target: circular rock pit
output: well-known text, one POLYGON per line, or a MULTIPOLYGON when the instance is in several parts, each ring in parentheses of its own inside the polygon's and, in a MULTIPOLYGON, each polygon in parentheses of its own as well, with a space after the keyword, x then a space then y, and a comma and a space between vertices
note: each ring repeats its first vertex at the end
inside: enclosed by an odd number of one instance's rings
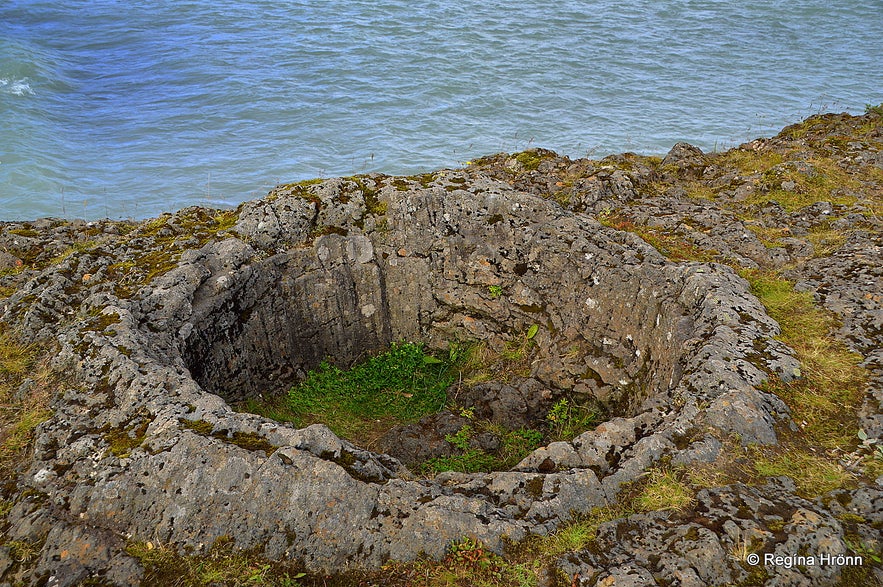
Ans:
MULTIPOLYGON (((788 378, 798 366, 788 349, 773 339, 779 331, 740 278, 724 266, 694 263, 672 264, 635 235, 606 228, 593 219, 480 174, 444 171, 429 178, 362 177, 284 186, 240 208, 236 225, 174 254, 172 268, 125 295, 101 284, 102 267, 82 295, 83 305, 109 318, 88 329, 82 320, 61 334, 62 356, 75 360, 88 389, 70 400, 40 432, 32 480, 52 503, 63 504, 66 524, 205 552, 218 538, 274 558, 295 559, 311 571, 377 567, 388 560, 411 560, 422 552, 439 558, 450 541, 469 535, 500 552, 503 542, 550 531, 574 514, 614 501, 621 488, 666 456, 681 462, 713 459, 724 435, 735 433, 745 443, 775 443, 775 426, 789 423, 786 407, 776 397, 755 389, 771 371, 788 378), (513 428, 545 425, 548 412, 562 399, 602 407, 609 419, 572 439, 540 446, 509 471, 414 476, 398 459, 339 438, 320 423, 301 429, 232 409, 229 404, 281 394, 328 356, 342 366, 388 348, 395 341, 420 341, 430 349, 447 350, 452 341, 479 341, 498 356, 524 346, 517 367, 496 369, 496 379, 452 388, 455 402, 478 417, 513 428), (123 434, 133 441, 124 454, 109 450, 109 440, 123 434)), ((397 428, 384 440, 391 453, 411 443, 401 457, 415 461, 424 424, 437 439, 462 428, 461 414, 433 414, 415 428, 397 428)), ((160 230, 179 231, 181 213, 160 230)), ((132 255, 130 241, 108 255, 132 255)), ((50 271, 71 270, 74 259, 50 271)))

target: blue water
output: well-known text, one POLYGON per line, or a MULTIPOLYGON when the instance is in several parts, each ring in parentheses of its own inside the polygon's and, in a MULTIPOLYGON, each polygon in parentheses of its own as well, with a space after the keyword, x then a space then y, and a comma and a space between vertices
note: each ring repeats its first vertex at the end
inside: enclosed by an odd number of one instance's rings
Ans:
POLYGON ((478 155, 540 146, 573 156, 601 156, 615 152, 663 153, 681 139, 711 151, 766 135, 819 110, 863 112, 865 105, 883 103, 883 1, 793 0, 789 2, 671 0, 520 2, 405 0, 226 1, 0 0, 0 220, 39 217, 144 217, 191 204, 232 205, 261 195, 278 182, 372 171, 400 174, 457 166, 478 155))

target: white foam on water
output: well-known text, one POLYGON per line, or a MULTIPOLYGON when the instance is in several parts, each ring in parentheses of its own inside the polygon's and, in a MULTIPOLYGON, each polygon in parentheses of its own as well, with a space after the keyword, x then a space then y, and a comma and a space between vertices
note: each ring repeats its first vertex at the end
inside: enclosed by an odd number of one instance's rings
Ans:
POLYGON ((0 78, 0 92, 19 96, 24 95, 32 95, 34 93, 30 86, 27 78, 19 79, 0 78))

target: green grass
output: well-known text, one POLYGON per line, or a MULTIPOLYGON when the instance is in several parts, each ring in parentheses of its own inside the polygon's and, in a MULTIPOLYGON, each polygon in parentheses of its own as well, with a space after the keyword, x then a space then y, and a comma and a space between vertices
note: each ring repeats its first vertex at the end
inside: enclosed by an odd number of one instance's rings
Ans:
MULTIPOLYGON (((303 427, 315 423, 324 423, 337 435, 369 448, 393 427, 418 421, 422 417, 439 411, 448 404, 447 390, 457 380, 468 383, 475 373, 499 368, 507 370, 524 361, 539 327, 531 327, 512 344, 511 357, 495 353, 488 355, 483 345, 453 342, 442 358, 429 354, 421 344, 395 343, 386 351, 345 370, 325 360, 284 397, 265 400, 252 399, 238 405, 237 409, 303 427)), ((415 470, 430 475, 445 471, 477 472, 510 469, 546 441, 570 439, 594 426, 604 418, 599 410, 563 399, 557 403, 540 429, 511 429, 500 423, 474 420, 469 409, 460 410, 471 422, 445 438, 452 446, 453 454, 427 460, 415 470), (499 439, 499 448, 489 452, 472 445, 473 438, 480 433, 491 433, 499 439)))
POLYGON ((789 213, 814 203, 824 201, 848 206, 856 203, 856 197, 846 194, 845 189, 852 190, 860 189, 861 185, 854 177, 842 169, 833 160, 826 158, 811 158, 807 161, 812 165, 812 173, 807 174, 791 169, 776 168, 767 170, 763 176, 763 184, 769 189, 768 193, 760 192, 746 201, 747 204, 762 204, 770 200, 774 200, 784 207, 789 213), (780 187, 787 181, 793 182, 794 188, 786 190, 780 187))
POLYGON ((393 343, 388 351, 345 370, 326 361, 308 374, 305 380, 292 388, 283 404, 287 418, 299 427, 315 423, 324 423, 340 436, 369 445, 392 426, 416 421, 425 415, 439 411, 446 403, 446 390, 455 381, 456 367, 448 358, 439 359, 427 353, 422 345, 409 343, 393 343))
POLYGON ((481 423, 481 429, 492 433, 501 440, 501 448, 493 454, 470 446, 470 441, 475 433, 474 427, 468 424, 462 427, 457 433, 446 435, 445 439, 458 451, 451 456, 431 458, 422 463, 419 470, 424 474, 433 474, 445 471, 456 471, 466 473, 484 471, 509 470, 531 452, 539 447, 543 441, 543 434, 539 431, 525 428, 510 430, 499 424, 481 423))
POLYGON ((647 472, 646 482, 639 494, 635 496, 632 503, 635 510, 643 512, 677 510, 683 510, 692 505, 695 499, 695 493, 688 483, 684 481, 682 474, 666 469, 653 469, 647 472))
POLYGON ((562 398, 552 406, 546 417, 549 428, 549 434, 552 441, 568 441, 585 432, 594 428, 606 418, 599 406, 591 405, 582 405, 566 398, 562 398))
POLYGON ((853 477, 838 464, 830 459, 813 454, 809 451, 798 449, 785 449, 780 451, 760 452, 754 460, 754 467, 757 474, 763 477, 787 476, 793 479, 797 487, 798 494, 804 497, 811 498, 819 496, 833 490, 847 486, 852 483, 853 477))
POLYGON ((584 549, 590 545, 595 539, 599 528, 602 524, 616 519, 623 518, 636 513, 631 504, 617 502, 606 506, 593 508, 590 512, 576 516, 573 520, 562 525, 554 532, 546 536, 540 536, 529 539, 526 544, 533 557, 554 557, 584 549))
POLYGON ((858 432, 855 414, 861 402, 868 375, 866 370, 860 367, 861 356, 848 350, 845 345, 829 335, 838 324, 830 314, 816 305, 810 292, 795 292, 792 283, 768 272, 754 271, 740 271, 741 275, 749 280, 752 291, 766 307, 768 314, 778 322, 781 328, 780 339, 794 349, 801 364, 801 378, 787 383, 771 378, 766 385, 766 389, 782 397, 792 410, 794 419, 802 429, 809 444, 831 450, 845 450, 855 447, 858 432))
POLYGON ((175 585, 181 587, 205 587, 219 585, 230 587, 260 586, 267 587, 296 587, 302 585, 300 581, 304 574, 297 571, 293 564, 277 561, 269 561, 250 553, 233 549, 226 537, 218 539, 208 554, 203 556, 183 556, 170 547, 149 542, 131 542, 126 550, 131 555, 139 560, 145 569, 144 585, 175 585))
POLYGON ((792 417, 801 432, 788 435, 781 446, 757 450, 751 473, 764 477, 787 475, 793 479, 801 495, 812 497, 854 483, 854 478, 840 466, 838 457, 855 449, 858 444, 858 428, 855 415, 861 404, 868 377, 867 371, 859 366, 861 356, 852 352, 830 334, 838 325, 833 316, 816 305, 811 293, 795 291, 792 283, 770 272, 744 270, 739 273, 748 280, 752 291, 764 305, 769 315, 779 323, 781 330, 779 338, 794 350, 801 364, 801 377, 787 383, 773 377, 764 385, 765 389, 781 397, 792 411, 792 417))

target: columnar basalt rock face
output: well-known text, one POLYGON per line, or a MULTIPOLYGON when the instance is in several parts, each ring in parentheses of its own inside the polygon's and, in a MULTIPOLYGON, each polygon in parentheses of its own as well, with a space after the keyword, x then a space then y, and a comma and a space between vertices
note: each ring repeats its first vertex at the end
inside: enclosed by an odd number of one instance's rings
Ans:
MULTIPOLYGON (((245 205, 236 228, 242 236, 256 230, 255 242, 305 242, 312 232, 328 231, 306 246, 290 249, 234 270, 211 273, 193 294, 193 314, 184 322, 183 357, 196 381, 231 401, 280 388, 329 355, 347 363, 394 340, 422 340, 439 347, 456 338, 505 339, 517 336, 535 323, 541 327, 537 341, 540 352, 533 371, 546 384, 595 396, 621 415, 633 415, 655 404, 668 405, 675 390, 706 401, 760 382, 765 375, 750 363, 750 350, 743 347, 724 359, 723 330, 716 341, 712 333, 722 322, 732 345, 764 341, 783 362, 775 368, 785 376, 795 365, 783 347, 770 340, 776 328, 730 270, 719 266, 675 266, 666 263, 655 250, 629 234, 610 231, 586 217, 565 213, 552 203, 512 192, 505 185, 487 180, 448 192, 440 186, 401 192, 392 185, 376 188, 386 208, 382 216, 367 216, 359 207, 342 216, 339 201, 350 207, 365 195, 355 183, 337 180, 316 187, 277 192, 274 199, 245 205), (295 218, 314 218, 308 226, 277 224, 268 235, 266 217, 279 218, 301 207, 295 218), (365 222, 384 223, 381 229, 362 231, 365 222), (506 293, 498 298, 487 293, 492 286, 506 293), (710 382, 701 374, 715 372, 720 381, 710 382), (737 370, 719 363, 735 358, 737 370), (679 387, 685 370, 690 372, 684 386, 679 387), (702 355, 699 339, 711 354, 702 355)), ((767 442, 775 437, 771 426, 758 434, 767 442)), ((444 181, 464 180, 453 174, 444 181)))
MULTIPOLYGON (((643 171, 604 170, 574 182, 568 207, 535 194, 558 184, 541 162, 537 177, 509 181, 499 168, 447 171, 411 179, 373 175, 280 186, 263 199, 243 204, 225 225, 203 209, 188 209, 142 225, 126 236, 108 232, 93 246, 55 261, 24 284, 6 301, 2 320, 33 341, 53 339, 61 346, 56 362, 76 375, 76 383, 54 402, 55 415, 38 429, 33 460, 20 481, 29 494, 12 507, 8 537, 46 540, 32 576, 71 585, 96 572, 121 585, 138 581, 139 565, 123 551, 126 539, 151 540, 202 553, 220 538, 275 559, 294 559, 313 572, 377 567, 389 560, 412 560, 421 553, 440 558, 450 541, 471 535, 498 552, 508 540, 549 532, 574 515, 615 500, 623 488, 662 461, 688 465, 715 459, 726 436, 747 444, 771 444, 794 425, 783 401, 760 387, 771 374, 785 381, 800 377, 800 366, 744 280, 724 264, 669 261, 635 234, 601 225, 594 216, 606 204, 636 199, 643 171), (556 442, 536 450, 510 471, 416 478, 399 460, 338 438, 322 424, 300 429, 232 409, 228 403, 284 391, 327 356, 344 365, 399 340, 422 341, 441 350, 454 340, 479 340, 497 348, 523 337, 536 324, 529 375, 517 381, 487 382, 468 391, 489 417, 520 425, 547 398, 574 393, 604 405, 611 419, 567 442, 556 442), (94 554, 60 555, 67 543, 89 544, 94 554)), ((727 250, 750 265, 762 252, 721 209, 658 200, 659 222, 681 227, 687 215, 720 224, 727 250)), ((584 553, 561 568, 598 577, 642 545, 639 538, 605 556, 584 553)), ((681 145, 664 162, 671 173, 701 177, 701 151, 681 145)), ((758 491, 739 487, 703 493, 701 503, 716 503, 718 494, 753 500, 758 491)), ((669 522, 653 515, 621 524, 657 529, 669 522)), ((733 512, 715 510, 694 528, 700 533, 733 512)), ((873 346, 878 334, 864 318, 862 344, 873 346)), ((852 271, 842 262, 818 261, 820 271, 852 271)), ((859 303, 851 290, 825 298, 835 311, 839 298, 859 303)), ((651 556, 633 571, 653 574, 651 556)), ((710 562, 701 568, 703 582, 716 573, 710 562)), ((620 531, 612 526, 602 531, 602 542, 620 531)), ((666 578, 681 571, 666 561, 666 578)))

